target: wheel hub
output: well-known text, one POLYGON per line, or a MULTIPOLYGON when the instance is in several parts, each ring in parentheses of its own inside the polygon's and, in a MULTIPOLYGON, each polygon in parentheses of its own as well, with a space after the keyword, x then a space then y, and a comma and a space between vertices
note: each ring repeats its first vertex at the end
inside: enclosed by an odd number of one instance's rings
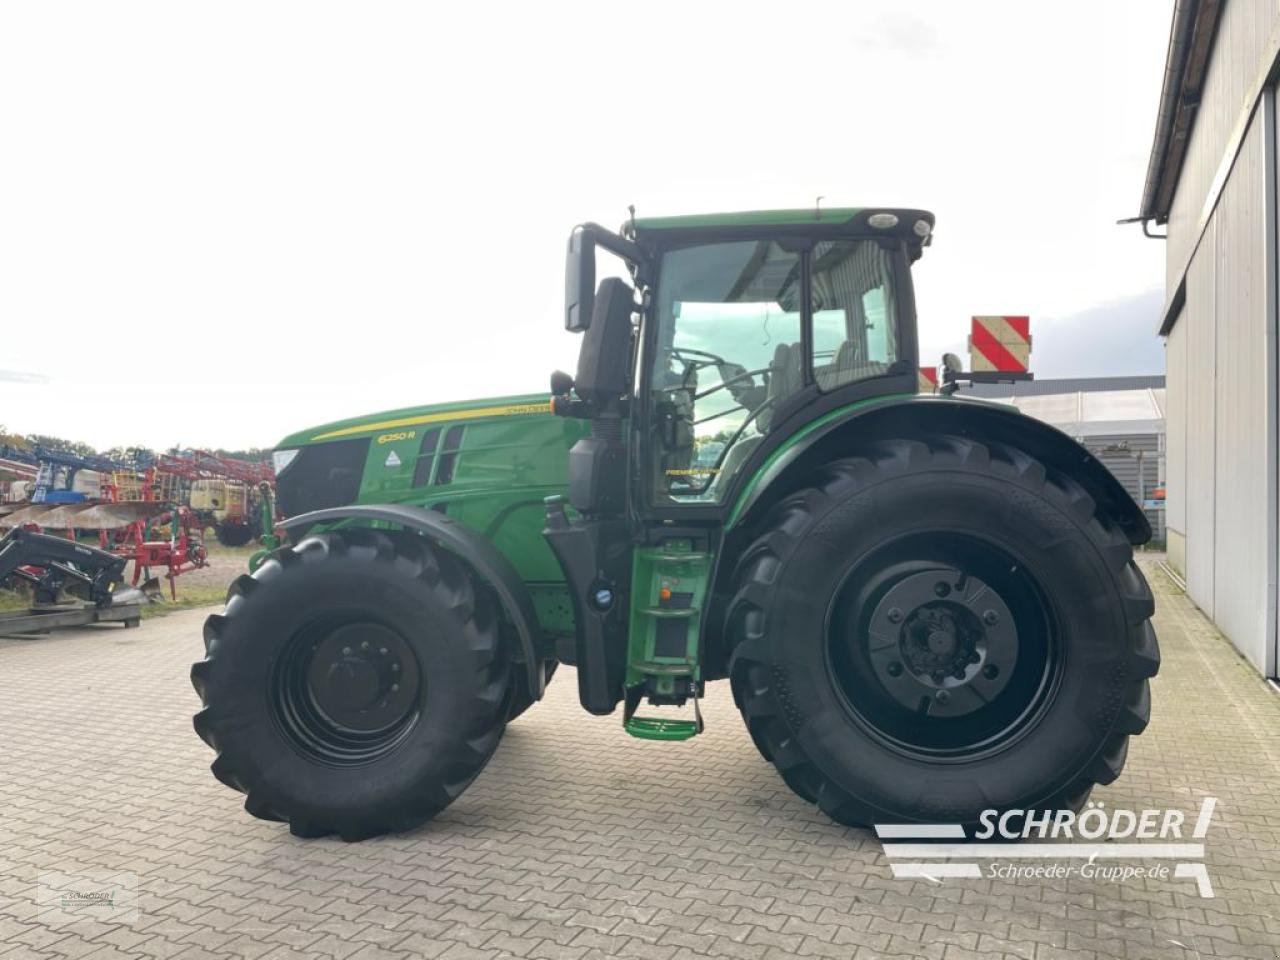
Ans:
POLYGON ((399 722, 416 703, 418 690, 416 662, 411 651, 397 633, 377 623, 352 623, 334 629, 315 644, 306 675, 308 693, 316 709, 338 727, 364 734, 383 730, 399 722))
POLYGON ((870 618, 870 657, 874 673, 886 692, 902 706, 919 714, 934 717, 959 717, 976 712, 998 697, 1012 677, 1018 656, 1018 635, 1012 614, 1002 598, 982 580, 955 567, 941 566, 903 576, 885 592, 870 618))
POLYGON ((928 604, 914 611, 904 624, 899 644, 901 656, 914 673, 932 676, 938 673, 951 674, 967 665, 974 648, 972 632, 961 627, 957 613, 940 604, 928 604))

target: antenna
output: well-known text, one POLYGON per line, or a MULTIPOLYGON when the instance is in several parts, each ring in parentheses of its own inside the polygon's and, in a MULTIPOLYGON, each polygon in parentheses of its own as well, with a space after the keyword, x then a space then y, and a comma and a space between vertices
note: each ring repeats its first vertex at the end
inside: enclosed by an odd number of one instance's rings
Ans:
POLYGON ((814 215, 814 220, 820 220, 820 206, 823 199, 825 199, 825 195, 819 195, 815 198, 814 215))

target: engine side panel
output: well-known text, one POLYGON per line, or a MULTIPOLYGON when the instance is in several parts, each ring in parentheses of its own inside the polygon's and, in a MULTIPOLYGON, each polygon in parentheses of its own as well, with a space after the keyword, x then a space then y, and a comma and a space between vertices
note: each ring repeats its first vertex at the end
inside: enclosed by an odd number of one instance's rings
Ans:
POLYGON ((390 504, 415 506, 439 512, 473 530, 505 556, 533 592, 544 629, 553 632, 572 628, 571 616, 562 598, 563 573, 542 536, 545 496, 568 493, 568 450, 590 427, 586 422, 554 416, 544 395, 484 400, 388 412, 306 430, 285 439, 276 449, 299 449, 296 459, 278 474, 280 508, 287 516, 351 504, 390 504))

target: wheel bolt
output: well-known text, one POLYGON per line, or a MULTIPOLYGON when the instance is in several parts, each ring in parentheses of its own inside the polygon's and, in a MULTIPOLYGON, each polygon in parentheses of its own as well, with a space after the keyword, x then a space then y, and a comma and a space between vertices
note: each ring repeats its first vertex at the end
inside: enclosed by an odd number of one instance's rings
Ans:
POLYGON ((365 651, 370 650, 370 645, 368 641, 361 642, 361 649, 365 651))
POLYGON ((954 671, 952 675, 955 679, 963 680, 965 676, 965 669, 962 667, 957 667, 954 671))
POLYGON ((944 680, 946 675, 941 671, 936 671, 931 675, 934 682, 938 683, 942 683, 944 680))
POLYGON ((400 669, 400 665, 397 663, 393 663, 390 668, 392 673, 397 673, 400 669))
POLYGON ((999 614, 994 610, 986 610, 983 614, 983 620, 988 625, 994 625, 999 622, 999 614))
POLYGON ((900 623, 903 619, 903 612, 898 608, 894 607, 887 610, 887 617, 891 623, 900 623))
POLYGON ((983 668, 983 674, 986 679, 991 680, 996 678, 999 673, 999 668, 994 664, 989 664, 983 668))
POLYGON ((384 647, 382 647, 379 651, 380 655, 385 656, 388 654, 388 649, 384 647))
POLYGON ((350 656, 352 653, 352 649, 349 647, 342 647, 342 654, 345 656, 350 656))
POLYGON ((399 688, 399 684, 393 683, 390 688, 391 692, 398 692, 399 688))
POLYGON ((896 678, 902 675, 904 667, 899 661, 894 661, 889 663, 886 669, 889 675, 896 678))
POLYGON ((934 589, 935 595, 941 598, 948 596, 952 589, 950 585, 944 582, 938 582, 934 589))
POLYGON ((978 663, 981 658, 977 651, 969 654, 968 661, 971 663, 978 663))
POLYGON ((950 693, 946 690, 940 690, 935 693, 935 701, 941 704, 946 704, 950 699, 950 693))

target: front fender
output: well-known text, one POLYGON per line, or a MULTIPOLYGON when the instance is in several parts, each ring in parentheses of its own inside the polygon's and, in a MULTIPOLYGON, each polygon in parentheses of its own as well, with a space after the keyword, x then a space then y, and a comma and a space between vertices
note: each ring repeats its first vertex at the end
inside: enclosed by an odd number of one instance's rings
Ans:
POLYGON ((1147 543, 1152 533, 1148 518, 1112 473, 1077 441, 1060 430, 1006 405, 982 400, 918 395, 857 404, 836 411, 797 433, 794 438, 776 448, 758 468, 736 502, 730 518, 730 527, 740 527, 801 482, 810 470, 824 462, 848 454, 864 441, 893 437, 909 438, 938 433, 957 434, 981 441, 998 441, 1022 450, 1080 484, 1135 545, 1147 543))
POLYGON ((304 530, 318 523, 353 519, 386 522, 420 533, 460 556, 494 589, 517 632, 528 676, 528 687, 536 701, 542 698, 545 686, 542 665, 537 653, 538 617, 529 593, 510 561, 487 540, 467 527, 440 513, 413 506, 392 504, 355 504, 307 512, 285 520, 279 525, 287 530, 304 530))

